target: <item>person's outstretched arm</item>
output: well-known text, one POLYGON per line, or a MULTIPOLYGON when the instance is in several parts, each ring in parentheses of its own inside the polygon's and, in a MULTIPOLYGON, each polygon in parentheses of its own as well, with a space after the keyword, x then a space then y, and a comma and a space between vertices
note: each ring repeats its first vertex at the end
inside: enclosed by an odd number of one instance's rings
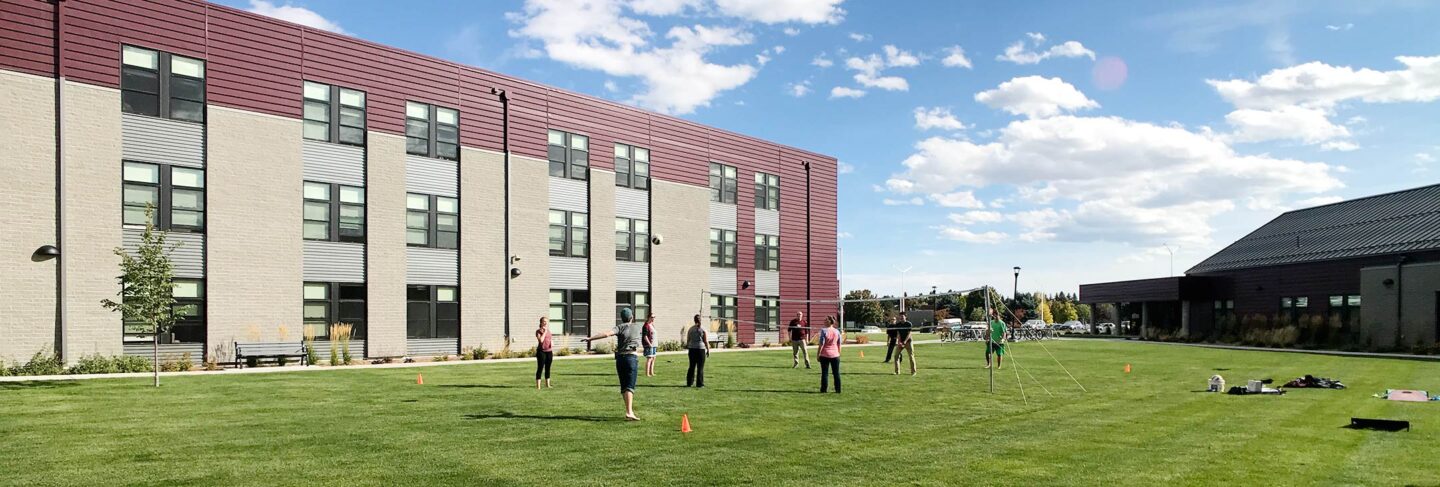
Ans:
POLYGON ((615 335, 617 333, 613 330, 604 332, 582 339, 585 341, 593 341, 601 339, 608 338, 615 335))

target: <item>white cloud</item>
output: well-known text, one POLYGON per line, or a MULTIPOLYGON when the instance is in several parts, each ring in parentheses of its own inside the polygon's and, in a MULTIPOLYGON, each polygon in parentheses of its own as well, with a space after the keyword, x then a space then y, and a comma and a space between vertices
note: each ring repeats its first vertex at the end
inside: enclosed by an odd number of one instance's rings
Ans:
POLYGON ((1032 50, 1041 46, 1046 40, 1044 35, 1039 33, 1027 33, 1026 35, 1031 41, 1031 46, 1027 46, 1024 40, 1017 41, 1008 46, 1001 55, 997 55, 996 60, 1019 64, 1036 64, 1046 59, 1053 58, 1069 58, 1088 57, 1093 61, 1096 57, 1095 52, 1085 47, 1078 41, 1067 41, 1042 51, 1032 50))
POLYGON ((1001 232, 989 231, 978 233, 972 231, 964 228, 950 226, 950 227, 940 227, 940 233, 942 237, 953 240, 971 243, 986 244, 995 244, 1003 242, 1010 237, 1006 234, 1001 232))
POLYGON ((1066 112, 1100 107, 1098 103, 1088 98, 1072 85, 1059 78, 1046 78, 1039 76, 1027 76, 1012 79, 1002 83, 996 88, 978 93, 974 96, 975 100, 993 108, 1000 109, 1015 115, 1023 115, 1030 118, 1040 118, 1053 116, 1066 112))
POLYGON ((1334 25, 1326 25, 1325 28, 1331 31, 1346 31, 1350 30, 1354 27, 1354 23, 1344 23, 1346 24, 1334 25))
POLYGON ((853 234, 849 233, 851 232, 846 232, 842 231, 837 233, 837 238, 841 239, 852 238, 853 238, 853 234))
POLYGON ((803 97, 811 92, 810 83, 808 80, 788 85, 787 92, 794 97, 803 97))
POLYGON ((772 58, 764 53, 755 55, 757 64, 763 66, 767 64, 772 58))
MULTIPOLYGON (((735 28, 698 25, 672 27, 662 36, 670 41, 668 46, 653 45, 651 29, 646 22, 626 15, 626 6, 612 0, 579 1, 575 0, 527 0, 523 13, 511 16, 519 25, 511 35, 540 41, 547 56, 551 59, 582 68, 601 71, 611 76, 639 78, 646 88, 631 98, 632 103, 666 113, 685 114, 707 105, 723 92, 739 87, 755 77, 756 67, 746 64, 724 65, 707 61, 706 56, 718 48, 749 44, 753 38, 749 33, 735 28)), ((671 6, 649 6, 662 10, 671 6)))
POLYGON ((919 197, 913 197, 909 199, 896 199, 886 198, 882 200, 882 203, 887 206, 903 206, 908 205, 919 206, 923 205, 923 199, 919 197))
POLYGON ((612 92, 618 92, 619 90, 618 85, 612 80, 606 80, 603 84, 603 86, 607 91, 612 92))
POLYGON ((1004 217, 1001 213, 993 211, 972 210, 961 213, 952 213, 948 215, 948 219, 953 222, 960 225, 971 225, 981 223, 997 223, 1003 221, 1004 217))
POLYGON ((1398 70, 1381 71, 1365 68, 1357 70, 1347 66, 1332 66, 1318 61, 1273 70, 1254 80, 1206 80, 1223 98, 1239 108, 1270 109, 1292 106, 1329 108, 1346 101, 1359 101, 1371 103, 1429 102, 1440 99, 1440 56, 1426 57, 1398 56, 1396 60, 1406 68, 1398 70))
POLYGON ((660 16, 677 15, 686 11, 700 8, 703 3, 699 0, 630 0, 630 8, 637 13, 648 15, 660 16))
POLYGON ((793 36, 797 36, 801 33, 800 29, 793 27, 785 27, 782 31, 785 35, 793 37, 793 36))
POLYGON ((976 209, 985 207, 984 203, 977 199, 974 195, 972 191, 956 191, 948 193, 937 193, 928 195, 928 198, 941 207, 954 208, 972 208, 976 209))
POLYGON ((866 93, 866 91, 847 87, 838 86, 833 88, 830 93, 830 98, 858 98, 863 97, 866 93))
POLYGON ((847 35, 852 40, 856 42, 862 42, 867 41, 872 38, 869 34, 865 34, 852 32, 847 35))
POLYGON ((812 65, 817 66, 823 68, 827 68, 833 66, 833 60, 828 59, 823 53, 816 56, 811 62, 812 65))
POLYGON ((942 60, 942 65, 949 67, 962 67, 968 69, 972 69, 972 62, 966 57, 964 49, 959 44, 945 49, 945 56, 942 60))
POLYGON ((909 87, 907 80, 901 77, 883 74, 883 70, 888 68, 917 66, 920 62, 917 56, 891 45, 885 45, 882 49, 884 53, 883 57, 879 54, 872 54, 862 57, 851 57, 846 59, 845 64, 846 68, 857 72, 852 78, 863 87, 874 88, 890 91, 907 91, 909 87))
POLYGON ((886 45, 881 49, 885 52, 886 64, 887 67, 911 67, 919 65, 920 62, 918 58, 909 52, 900 49, 893 45, 886 45))
POLYGON ((1027 241, 1121 242, 1136 245, 1172 244, 1199 248, 1210 242, 1212 219, 1241 205, 1256 207, 1292 199, 1298 195, 1315 195, 1342 187, 1335 167, 1322 163, 1238 153, 1221 138, 1208 132, 1110 117, 1062 116, 1017 120, 1000 130, 994 142, 978 143, 949 137, 931 137, 916 143, 914 152, 904 160, 905 171, 894 175, 885 183, 888 190, 898 195, 938 195, 997 185, 1022 188, 1021 196, 1054 198, 1054 207, 1012 213, 1006 216, 1026 230, 1015 237, 1027 241), (1116 175, 1123 175, 1125 184, 1116 184, 1116 175))
POLYGON ((1321 150, 1328 151, 1348 152, 1360 149, 1362 147, 1356 143, 1348 141, 1329 141, 1321 144, 1320 146, 1321 150))
POLYGON ((773 52, 777 55, 782 54, 786 51, 786 47, 782 45, 777 45, 772 48, 773 52))
POLYGON ((843 20, 845 11, 838 6, 844 0, 714 0, 717 10, 725 15, 768 24, 791 22, 810 24, 835 24, 843 20))
POLYGON ((1349 137, 1350 131, 1343 126, 1332 123, 1329 119, 1326 110, 1321 109, 1290 106, 1269 110, 1247 109, 1236 110, 1226 115, 1226 122, 1235 129, 1230 136, 1231 140, 1238 142, 1257 142, 1273 140, 1296 140, 1311 144, 1319 143, 1333 139, 1349 137))
POLYGON ((247 11, 314 28, 341 34, 349 34, 339 24, 324 17, 316 12, 306 8, 295 6, 287 2, 283 5, 277 5, 267 0, 250 0, 247 11))
POLYGON ((1427 153, 1414 153, 1414 158, 1417 162, 1428 163, 1433 162, 1437 159, 1434 155, 1427 153))
POLYGON ((927 108, 925 107, 916 107, 913 112, 915 123, 915 127, 920 130, 941 129, 939 130, 957 131, 969 128, 955 117, 948 108, 940 107, 927 108))
POLYGON ((837 165, 837 174, 841 175, 853 173, 855 169, 854 165, 841 161, 837 165))
POLYGON ((1345 121, 1345 125, 1350 126, 1361 125, 1367 123, 1368 119, 1365 117, 1356 115, 1349 118, 1345 121))

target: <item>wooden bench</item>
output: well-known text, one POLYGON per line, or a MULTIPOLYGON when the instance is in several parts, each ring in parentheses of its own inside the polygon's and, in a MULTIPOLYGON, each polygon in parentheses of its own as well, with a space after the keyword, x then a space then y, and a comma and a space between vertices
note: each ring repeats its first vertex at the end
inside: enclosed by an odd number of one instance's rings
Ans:
POLYGON ((247 358, 261 359, 266 358, 299 357, 302 364, 308 366, 306 348, 304 342, 270 342, 248 343, 234 342, 235 354, 237 367, 243 368, 247 358))

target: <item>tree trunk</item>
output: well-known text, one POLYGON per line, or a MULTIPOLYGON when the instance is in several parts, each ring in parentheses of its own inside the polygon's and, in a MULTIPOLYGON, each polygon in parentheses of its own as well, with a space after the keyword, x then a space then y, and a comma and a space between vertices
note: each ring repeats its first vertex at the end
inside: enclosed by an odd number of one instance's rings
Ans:
POLYGON ((153 340, 152 345, 153 377, 154 387, 160 387, 160 379, 159 375, 160 369, 160 363, 158 353, 159 330, 157 329, 152 335, 153 340))

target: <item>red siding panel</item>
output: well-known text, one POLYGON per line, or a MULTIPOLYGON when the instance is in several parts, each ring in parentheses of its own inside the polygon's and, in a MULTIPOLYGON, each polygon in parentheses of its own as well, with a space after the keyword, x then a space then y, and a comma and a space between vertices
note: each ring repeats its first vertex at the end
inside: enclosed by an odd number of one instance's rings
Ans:
POLYGON ((54 52, 53 48, 54 28, 54 6, 48 2, 34 1, 8 1, 0 2, 0 68, 49 77, 54 77, 54 52))

